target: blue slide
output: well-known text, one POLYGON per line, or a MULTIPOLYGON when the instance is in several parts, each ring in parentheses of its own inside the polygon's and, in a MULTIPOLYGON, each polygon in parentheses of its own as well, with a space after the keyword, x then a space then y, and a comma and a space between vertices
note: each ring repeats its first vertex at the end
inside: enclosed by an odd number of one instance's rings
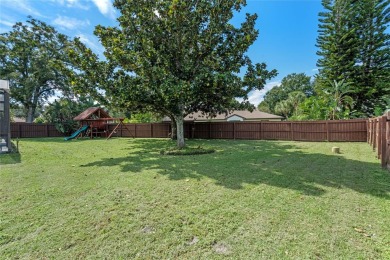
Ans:
POLYGON ((69 137, 65 137, 64 140, 67 141, 75 138, 81 133, 87 130, 90 127, 87 125, 85 125, 79 129, 70 136, 69 137))

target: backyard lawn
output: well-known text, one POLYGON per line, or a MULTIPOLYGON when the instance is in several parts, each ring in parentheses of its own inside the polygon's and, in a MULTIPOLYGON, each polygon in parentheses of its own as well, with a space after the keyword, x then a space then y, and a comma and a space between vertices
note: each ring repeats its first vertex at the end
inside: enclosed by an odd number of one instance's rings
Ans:
POLYGON ((0 155, 0 259, 16 258, 27 259, 75 259, 79 258, 170 259, 176 258, 213 259, 225 258, 238 259, 390 259, 390 174, 382 169, 371 148, 365 143, 330 143, 267 141, 190 140, 187 145, 215 148, 216 152, 211 154, 184 156, 161 155, 159 151, 173 145, 170 141, 163 139, 78 140, 66 142, 61 138, 23 139, 19 143, 20 154, 0 155), (341 155, 331 154, 331 148, 336 145, 341 148, 341 155))

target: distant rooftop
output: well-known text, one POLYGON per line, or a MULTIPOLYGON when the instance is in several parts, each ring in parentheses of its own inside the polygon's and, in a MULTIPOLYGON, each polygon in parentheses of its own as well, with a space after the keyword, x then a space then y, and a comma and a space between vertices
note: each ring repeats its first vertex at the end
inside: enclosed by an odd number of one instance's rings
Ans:
MULTIPOLYGON (((184 121, 206 121, 213 120, 222 121, 227 120, 233 116, 237 116, 245 120, 280 120, 285 119, 281 116, 275 115, 260 111, 256 109, 251 112, 247 110, 234 110, 227 114, 225 113, 218 114, 212 118, 209 114, 205 114, 201 112, 194 113, 187 115, 184 119, 184 121)), ((166 117, 162 120, 165 121, 170 121, 170 119, 166 117)))
POLYGON ((26 119, 25 118, 17 117, 13 117, 11 121, 12 122, 18 123, 22 123, 26 122, 26 119))

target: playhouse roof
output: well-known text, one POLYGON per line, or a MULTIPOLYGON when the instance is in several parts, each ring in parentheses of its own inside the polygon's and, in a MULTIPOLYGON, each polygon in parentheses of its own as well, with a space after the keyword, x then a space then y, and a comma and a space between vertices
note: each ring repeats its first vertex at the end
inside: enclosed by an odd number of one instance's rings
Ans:
POLYGON ((88 119, 103 118, 111 118, 111 117, 106 111, 99 107, 91 107, 87 109, 74 118, 75 121, 79 121, 88 119))

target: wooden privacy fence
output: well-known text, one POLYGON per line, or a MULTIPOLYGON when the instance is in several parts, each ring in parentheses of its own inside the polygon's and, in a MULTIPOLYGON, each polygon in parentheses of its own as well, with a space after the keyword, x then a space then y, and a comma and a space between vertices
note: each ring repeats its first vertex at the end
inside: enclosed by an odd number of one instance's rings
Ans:
POLYGON ((368 120, 368 126, 367 141, 373 148, 376 151, 378 159, 382 160, 381 161, 382 168, 388 168, 390 171, 390 111, 384 115, 380 117, 374 118, 368 120))
POLYGON ((62 133, 57 130, 54 124, 46 124, 26 123, 11 123, 11 138, 25 138, 46 137, 59 137, 64 136, 62 133))
MULTIPOLYGON (((285 140, 308 141, 350 141, 365 142, 367 139, 367 120, 341 120, 337 121, 302 121, 280 122, 263 121, 259 122, 186 122, 184 125, 185 138, 214 139, 242 139, 265 140, 285 140)), ((147 123, 143 124, 125 124, 130 132, 122 126, 118 128, 112 136, 121 137, 160 138, 165 138, 169 137, 171 130, 170 123, 147 123)), ((12 138, 20 137, 47 137, 64 136, 56 130, 54 125, 38 124, 11 123, 11 134, 12 138)), ((112 123, 108 128, 111 132, 116 125, 112 123)))
POLYGON ((285 140, 308 141, 365 141, 367 133, 366 120, 344 120, 342 121, 302 121, 280 122, 237 122, 233 123, 229 122, 217 123, 196 123, 188 125, 186 129, 190 137, 197 138, 205 138, 216 139, 220 138, 227 139, 246 139, 269 140, 285 140))

